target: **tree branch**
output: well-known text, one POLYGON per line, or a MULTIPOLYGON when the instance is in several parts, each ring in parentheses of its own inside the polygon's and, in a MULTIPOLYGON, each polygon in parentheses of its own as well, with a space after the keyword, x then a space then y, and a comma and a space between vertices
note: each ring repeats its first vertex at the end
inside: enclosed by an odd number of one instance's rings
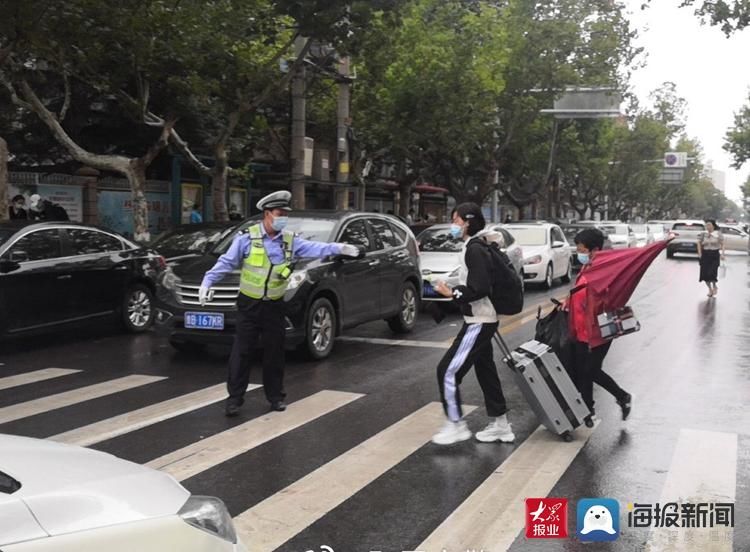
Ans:
POLYGON ((18 95, 14 85, 7 77, 4 73, 0 72, 0 80, 8 91, 10 95, 12 103, 19 107, 32 111, 33 111, 31 104, 28 103, 21 99, 18 95))
POLYGON ((34 112, 51 131, 56 140, 65 148, 74 159, 84 164, 97 169, 117 172, 121 174, 127 174, 130 159, 122 156, 106 155, 95 154, 86 150, 77 144, 63 128, 53 113, 46 108, 27 82, 23 79, 20 83, 21 92, 24 98, 20 105, 34 112))
POLYGON ((147 168, 168 144, 171 132, 177 121, 177 118, 171 118, 165 122, 159 137, 155 143, 151 145, 151 146, 144 156, 140 158, 141 161, 147 168))
POLYGON ((60 122, 64 120, 69 109, 71 101, 71 89, 69 77, 67 70, 63 70, 64 87, 65 91, 64 100, 63 105, 60 111, 59 118, 60 122))
POLYGON ((176 148, 198 172, 205 176, 210 176, 212 172, 211 168, 202 163, 194 154, 185 140, 183 140, 174 128, 172 128, 169 136, 172 143, 176 148))

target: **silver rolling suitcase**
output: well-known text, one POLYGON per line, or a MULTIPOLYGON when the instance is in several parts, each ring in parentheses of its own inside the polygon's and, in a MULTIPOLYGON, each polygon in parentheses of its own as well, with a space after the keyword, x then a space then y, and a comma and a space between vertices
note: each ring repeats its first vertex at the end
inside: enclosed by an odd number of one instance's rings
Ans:
POLYGON ((592 426, 591 413, 556 354, 546 345, 534 340, 526 342, 511 352, 498 331, 494 337, 503 355, 503 360, 513 372, 516 383, 536 415, 548 430, 560 436, 566 441, 572 441, 571 432, 584 423, 588 426, 592 426))

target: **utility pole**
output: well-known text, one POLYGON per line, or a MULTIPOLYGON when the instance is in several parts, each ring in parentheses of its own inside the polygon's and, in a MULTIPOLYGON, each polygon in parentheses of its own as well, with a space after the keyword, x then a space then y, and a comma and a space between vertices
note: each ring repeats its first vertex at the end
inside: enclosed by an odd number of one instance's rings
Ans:
MULTIPOLYGON (((290 161, 291 165, 292 206, 296 210, 305 210, 305 149, 306 117, 305 82, 306 76, 305 63, 299 63, 291 83, 292 117, 290 161)), ((294 44, 295 56, 299 57, 305 46, 306 41, 304 37, 298 36, 294 44)))
POLYGON ((8 151, 7 144, 4 139, 0 136, 0 221, 8 220, 9 216, 8 205, 8 195, 9 191, 8 182, 8 171, 7 167, 8 159, 8 151))
POLYGON ((350 57, 342 57, 339 63, 339 72, 341 76, 338 88, 337 129, 337 178, 336 205, 338 209, 347 210, 349 206, 350 155, 347 134, 351 123, 350 116, 350 57))

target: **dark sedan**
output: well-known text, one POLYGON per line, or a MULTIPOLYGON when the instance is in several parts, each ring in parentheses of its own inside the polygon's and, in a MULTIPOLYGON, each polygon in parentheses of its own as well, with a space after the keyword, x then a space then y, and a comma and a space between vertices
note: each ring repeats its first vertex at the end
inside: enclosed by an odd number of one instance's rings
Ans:
MULTIPOLYGON (((309 240, 349 243, 358 246, 365 251, 364 257, 356 259, 337 257, 295 263, 284 300, 287 307, 287 347, 303 346, 314 359, 327 357, 333 348, 334 338, 345 329, 374 320, 385 319, 394 332, 408 332, 414 327, 421 294, 421 282, 416 241, 406 225, 387 215, 351 212, 305 211, 290 213, 288 229, 309 240)), ((212 288, 208 303, 202 308, 198 300, 198 289, 205 273, 229 247, 237 233, 259 221, 251 220, 240 225, 208 254, 170 268, 161 280, 157 300, 159 304, 159 320, 168 331, 172 345, 179 350, 191 349, 200 345, 232 342, 235 328, 235 305, 239 290, 239 271, 234 272, 212 288)))
POLYGON ((65 222, 46 222, 22 225, 7 223, 0 224, 0 335, 6 336, 47 331, 63 325, 84 322, 114 316, 131 332, 146 331, 154 320, 153 298, 157 280, 166 267, 164 258, 149 249, 143 248, 106 229, 65 222))
POLYGON ((157 251, 166 258, 168 264, 185 261, 185 259, 203 256, 211 250, 239 224, 236 220, 227 222, 214 222, 179 225, 161 234, 150 244, 151 248, 157 251))

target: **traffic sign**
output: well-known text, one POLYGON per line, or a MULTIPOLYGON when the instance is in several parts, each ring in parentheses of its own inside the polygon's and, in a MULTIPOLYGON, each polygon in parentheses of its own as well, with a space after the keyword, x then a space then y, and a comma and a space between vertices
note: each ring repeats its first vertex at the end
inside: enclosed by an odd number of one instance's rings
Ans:
POLYGON ((664 168, 687 168, 688 156, 687 152, 666 152, 664 158, 664 168))

